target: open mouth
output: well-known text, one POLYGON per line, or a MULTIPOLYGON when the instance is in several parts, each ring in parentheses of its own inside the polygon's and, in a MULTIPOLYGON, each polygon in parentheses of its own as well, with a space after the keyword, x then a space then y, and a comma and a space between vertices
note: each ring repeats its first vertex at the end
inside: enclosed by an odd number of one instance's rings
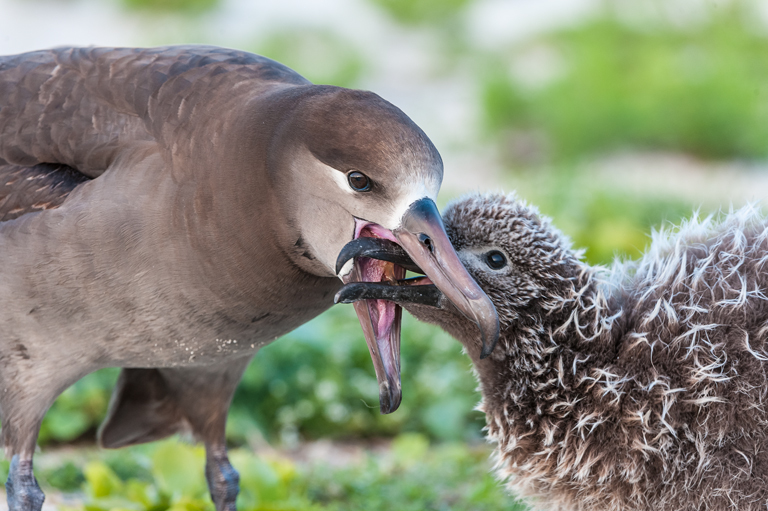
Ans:
POLYGON ((439 307, 444 296, 420 267, 412 259, 389 231, 375 224, 367 223, 357 231, 355 239, 346 245, 339 254, 336 265, 336 270, 339 274, 343 267, 351 258, 354 262, 352 271, 343 279, 345 286, 336 294, 335 303, 355 303, 361 300, 374 303, 377 309, 386 305, 378 302, 397 302, 418 303, 439 307), (406 270, 422 275, 405 278, 406 270))
MULTIPOLYGON (((400 378, 400 330, 402 314, 402 308, 392 301, 380 298, 355 300, 353 303, 362 326, 373 363, 379 385, 380 401, 380 411, 385 414, 393 412, 398 408, 402 397, 400 378)), ((380 254, 357 250, 358 255, 353 259, 353 268, 343 279, 345 284, 366 283, 383 283, 388 286, 405 278, 406 268, 393 262, 376 258, 380 254)), ((361 239, 358 245, 367 243, 367 238, 378 243, 382 240, 395 244, 394 237, 391 232, 377 225, 357 220, 355 240, 361 239)), ((339 260, 345 256, 343 250, 339 260)), ((347 263, 345 259, 341 264, 347 263)))
POLYGON ((342 278, 344 285, 335 298, 336 303, 353 303, 366 339, 379 383, 381 413, 390 413, 396 410, 401 400, 400 367, 400 331, 402 310, 398 303, 418 303, 439 307, 447 300, 478 327, 483 345, 481 359, 489 355, 498 338, 499 326, 498 316, 493 304, 463 266, 449 240, 437 208, 432 200, 426 197, 413 202, 401 217, 400 225, 391 231, 373 222, 355 219, 355 234, 353 239, 342 248, 336 263, 337 276, 352 261, 351 268, 342 278), (406 271, 412 271, 426 276, 405 279, 406 271))

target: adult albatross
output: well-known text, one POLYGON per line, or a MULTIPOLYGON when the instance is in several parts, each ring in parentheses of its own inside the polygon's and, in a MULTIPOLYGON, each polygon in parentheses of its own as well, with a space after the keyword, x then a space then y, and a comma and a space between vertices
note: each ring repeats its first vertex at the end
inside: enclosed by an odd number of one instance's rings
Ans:
MULTIPOLYGON (((31 469, 40 421, 55 398, 74 381, 101 367, 124 367, 100 433, 101 444, 114 447, 155 440, 187 427, 207 446, 206 475, 217 510, 234 510, 239 480, 226 455, 224 427, 231 396, 249 360, 260 347, 328 309, 342 281, 396 281, 405 275, 406 253, 482 332, 490 350, 499 331, 494 306, 464 269, 449 242, 433 201, 443 176, 440 155, 424 133, 400 110, 372 93, 314 84, 274 61, 244 52, 211 47, 142 48, 63 48, 0 58, 0 398, 3 444, 12 461, 6 485, 10 510, 40 510, 44 498, 31 469), (391 245, 348 244, 352 239, 373 237, 393 241, 391 245), (336 269, 335 261, 345 245, 352 262, 336 269)), ((399 355, 400 309, 383 300, 372 300, 356 305, 380 382, 382 412, 392 412, 400 402, 399 355)))

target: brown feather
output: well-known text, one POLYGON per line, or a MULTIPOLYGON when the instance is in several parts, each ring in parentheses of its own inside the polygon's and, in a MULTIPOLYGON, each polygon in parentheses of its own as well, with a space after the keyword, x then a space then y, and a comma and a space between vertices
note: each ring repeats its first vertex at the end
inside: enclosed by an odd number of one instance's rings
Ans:
POLYGON ((0 166, 0 221, 12 220, 27 213, 59 207, 73 190, 81 184, 88 181, 88 177, 63 164, 40 164, 30 167, 8 164, 0 166))
POLYGON ((227 407, 244 367, 258 349, 329 308, 340 285, 334 266, 337 254, 355 233, 355 217, 394 228, 415 192, 435 195, 442 176, 442 162, 428 138, 403 112, 373 93, 312 84, 280 63, 247 52, 204 46, 178 46, 157 48, 62 48, 0 58, 0 310, 0 410, 3 442, 13 461, 8 484, 11 507, 18 510, 23 495, 35 497, 31 509, 39 509, 43 497, 30 470, 38 429, 44 413, 57 396, 77 379, 101 367, 126 368, 103 432, 108 446, 158 439, 187 423, 207 447, 207 477, 218 511, 234 509, 238 477, 225 457, 224 430, 227 407), (376 184, 374 193, 359 196, 348 187, 345 175, 352 169, 364 171, 376 184))
POLYGON ((484 398, 480 408, 486 413, 488 438, 495 444, 496 470, 516 494, 531 497, 534 508, 577 511, 763 510, 768 500, 768 340, 768 218, 749 207, 717 218, 693 219, 679 227, 656 233, 648 250, 639 261, 617 261, 611 270, 585 264, 566 238, 532 207, 508 195, 471 196, 448 207, 445 213, 446 227, 467 269, 496 304, 503 330, 496 350, 488 359, 479 360, 480 341, 473 325, 454 311, 408 306, 418 318, 438 324, 462 341, 474 363, 484 398), (493 250, 504 251, 509 262, 503 269, 491 269, 483 257, 493 250))
POLYGON ((96 177, 106 170, 119 153, 144 142, 164 143, 174 135, 174 129, 189 122, 197 103, 208 103, 217 96, 211 90, 225 87, 233 91, 240 82, 260 83, 309 84, 304 78, 288 68, 269 59, 241 51, 212 47, 175 46, 154 48, 61 48, 0 58, 0 96, 3 102, 0 111, 0 157, 13 164, 31 166, 46 162, 63 163, 90 177, 96 177))

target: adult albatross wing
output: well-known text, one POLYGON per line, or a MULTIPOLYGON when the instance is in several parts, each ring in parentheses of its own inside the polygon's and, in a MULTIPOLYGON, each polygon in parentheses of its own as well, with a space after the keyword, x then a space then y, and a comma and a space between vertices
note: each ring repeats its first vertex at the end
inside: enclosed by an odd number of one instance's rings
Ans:
MULTIPOLYGON (((153 201, 175 199, 183 204, 183 190, 162 194, 162 184, 169 171, 176 182, 201 183, 193 174, 200 170, 173 164, 185 153, 211 157, 208 163, 215 165, 217 134, 226 132, 227 115, 210 117, 210 111, 228 112, 242 107, 243 95, 231 92, 247 82, 250 95, 277 86, 309 84, 301 76, 272 60, 237 51, 215 48, 174 47, 149 49, 76 48, 51 50, 0 58, 0 235, 7 246, 23 236, 25 250, 48 255, 37 269, 42 274, 53 257, 84 257, 87 247, 48 247, 67 238, 99 252, 103 229, 124 230, 122 239, 138 233, 130 225, 147 219, 129 212, 139 209, 153 215, 153 201), (106 217, 89 238, 71 222, 81 204, 106 200, 135 202, 124 218, 106 217), (45 235, 51 223, 23 217, 31 213, 59 208, 75 190, 84 197, 61 210, 63 220, 55 236, 45 235), (137 176, 118 176, 96 186, 94 179, 108 172, 137 176)), ((218 509, 234 508, 238 477, 227 460, 224 439, 225 415, 235 387, 254 350, 231 356, 224 366, 213 363, 202 367, 123 370, 100 439, 104 445, 119 446, 157 439, 189 426, 208 448, 206 474, 218 509)), ((0 382, 14 395, 2 401, 3 441, 15 465, 7 484, 10 505, 18 509, 38 509, 44 499, 32 474, 32 457, 40 419, 56 395, 79 377, 104 365, 174 365, 153 353, 122 354, 126 364, 76 354, 59 358, 53 353, 42 357, 38 331, 29 326, 10 329, 27 337, 12 343, 5 334, 0 349, 4 355, 14 351, 31 364, 29 369, 0 374, 0 382), (75 359, 67 368, 57 365, 75 359), (37 387, 39 391, 32 394, 26 387, 37 387)), ((4 295, 20 289, 47 292, 45 278, 13 282, 4 274, 0 288, 4 295)), ((59 276, 60 284, 73 280, 97 278, 84 267, 81 273, 59 276)), ((7 266, 29 254, 8 250, 4 254, 7 266)), ((43 318, 53 325, 65 311, 56 311, 43 318)), ((115 256, 121 249, 105 239, 103 246, 115 256)), ((79 299, 74 292, 58 302, 63 305, 79 299)), ((80 334, 63 330, 63 343, 80 334)), ((94 350, 110 350, 96 339, 94 350)), ((104 310, 111 308, 111 298, 104 297, 104 310)), ((34 305, 25 312, 34 317, 37 312, 34 305)), ((135 307, 135 302, 123 304, 123 308, 135 307)))
MULTIPOLYGON (((43 163, 63 163, 92 178, 101 175, 120 155, 148 143, 173 152, 189 150, 184 144, 200 143, 199 134, 219 133, 230 118, 226 115, 210 118, 210 111, 226 112, 242 107, 243 94, 236 91, 239 84, 247 84, 249 96, 258 93, 254 86, 258 83, 266 89, 277 84, 310 84, 307 80, 285 66, 264 57, 224 48, 179 46, 141 49, 131 48, 63 48, 0 58, 0 157, 8 163, 27 166, 43 163), (205 87, 199 87, 201 81, 207 82, 205 87)), ((207 141, 215 146, 216 139, 207 141)))

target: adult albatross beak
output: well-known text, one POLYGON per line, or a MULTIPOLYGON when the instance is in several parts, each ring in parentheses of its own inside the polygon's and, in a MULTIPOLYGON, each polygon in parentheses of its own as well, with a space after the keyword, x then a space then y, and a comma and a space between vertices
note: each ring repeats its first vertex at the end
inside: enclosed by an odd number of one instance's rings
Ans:
POLYGON ((390 232, 380 226, 367 232, 356 233, 356 239, 345 246, 338 257, 336 270, 339 274, 346 262, 354 258, 353 268, 343 279, 346 285, 336 296, 336 302, 354 303, 370 351, 380 388, 380 408, 382 413, 390 413, 396 410, 401 401, 400 371, 400 335, 401 307, 390 300, 380 286, 403 286, 406 269, 423 272, 428 279, 419 279, 419 283, 434 284, 444 297, 451 301, 460 312, 477 325, 480 331, 483 345, 481 357, 489 356, 497 341, 499 333, 499 320, 494 305, 465 269, 449 240, 437 208, 431 199, 423 198, 412 203, 401 218, 400 226, 390 232), (353 285, 358 290, 357 299, 343 290, 353 285), (366 296, 365 286, 379 286, 379 290, 366 296))
POLYGON ((423 198, 413 203, 403 216, 400 227, 393 231, 396 237, 411 259, 461 313, 476 324, 481 334, 483 347, 481 357, 486 358, 495 347, 499 334, 499 320, 495 307, 489 298, 465 269, 448 238, 441 217, 435 204, 431 199, 423 198))

